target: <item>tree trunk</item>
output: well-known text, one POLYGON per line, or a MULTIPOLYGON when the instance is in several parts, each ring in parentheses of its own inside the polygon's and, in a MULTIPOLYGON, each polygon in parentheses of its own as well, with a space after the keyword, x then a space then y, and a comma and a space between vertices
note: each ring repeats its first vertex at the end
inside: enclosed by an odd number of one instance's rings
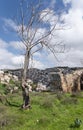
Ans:
POLYGON ((23 80, 26 80, 27 77, 27 73, 29 65, 30 55, 30 51, 26 50, 25 58, 24 65, 23 76, 23 80))
POLYGON ((27 73, 29 65, 30 53, 30 51, 26 50, 25 58, 24 65, 23 75, 22 82, 22 87, 23 101, 23 106, 21 107, 25 108, 25 109, 30 107, 30 103, 29 105, 30 101, 29 96, 29 88, 26 82, 27 80, 27 73))
POLYGON ((28 87, 25 83, 22 87, 23 100, 23 103, 22 108, 25 109, 30 108, 30 104, 29 91, 28 87))

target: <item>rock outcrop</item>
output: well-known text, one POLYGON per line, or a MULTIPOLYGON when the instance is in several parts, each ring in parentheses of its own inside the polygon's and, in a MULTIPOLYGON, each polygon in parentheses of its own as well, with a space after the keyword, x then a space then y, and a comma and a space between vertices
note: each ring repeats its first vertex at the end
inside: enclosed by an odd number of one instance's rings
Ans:
POLYGON ((4 71, 0 71, 0 82, 4 84, 8 84, 12 78, 14 81, 18 81, 18 77, 15 75, 13 75, 9 73, 5 73, 4 71))
POLYGON ((63 74, 62 72, 60 75, 61 79, 62 89, 64 92, 70 92, 74 91, 74 92, 78 91, 83 90, 83 78, 82 80, 83 74, 83 70, 75 70, 77 71, 72 71, 72 73, 63 74))
MULTIPOLYGON (((27 78, 33 81, 33 83, 40 84, 43 84, 41 85, 45 87, 43 88, 47 88, 45 89, 53 91, 60 90, 66 92, 78 91, 83 90, 83 68, 77 68, 61 67, 53 67, 55 68, 50 68, 43 70, 36 69, 34 68, 28 70, 30 71, 27 71, 27 78)), ((22 74, 23 69, 22 71, 22 69, 17 69, 19 70, 9 70, 10 73, 18 76, 18 78, 21 78, 22 74)), ((39 87, 39 89, 43 87, 40 87, 40 85, 39 86, 38 89, 39 87)))

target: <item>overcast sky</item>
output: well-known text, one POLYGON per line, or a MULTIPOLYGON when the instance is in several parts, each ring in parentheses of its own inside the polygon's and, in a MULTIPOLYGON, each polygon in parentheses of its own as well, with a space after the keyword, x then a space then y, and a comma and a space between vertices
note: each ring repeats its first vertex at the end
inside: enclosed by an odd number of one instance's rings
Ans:
MULTIPOLYGON (((48 0, 48 2, 45 2, 45 0, 43 0, 45 3, 45 9, 51 9, 55 14, 56 12, 56 16, 50 16, 54 18, 57 16, 65 25, 65 29, 63 30, 58 31, 58 33, 60 40, 62 40, 65 45, 65 49, 64 53, 56 54, 58 60, 50 53, 48 53, 48 54, 43 51, 43 53, 39 52, 37 52, 34 56, 33 62, 32 62, 31 66, 37 68, 43 69, 45 68, 58 66, 81 67, 83 66, 83 0, 48 0)), ((16 33, 14 33, 10 27, 15 29, 16 25, 13 20, 17 13, 18 5, 19 4, 18 0, 0 0, 0 69, 9 68, 9 69, 14 68, 12 69, 23 67, 23 63, 24 57, 22 54, 23 52, 22 50, 24 47, 19 40, 16 33), (21 43, 21 47, 20 45, 21 43)), ((41 28, 40 30, 44 31, 44 27, 43 29, 41 28)), ((55 42, 53 38, 51 42, 55 42)))

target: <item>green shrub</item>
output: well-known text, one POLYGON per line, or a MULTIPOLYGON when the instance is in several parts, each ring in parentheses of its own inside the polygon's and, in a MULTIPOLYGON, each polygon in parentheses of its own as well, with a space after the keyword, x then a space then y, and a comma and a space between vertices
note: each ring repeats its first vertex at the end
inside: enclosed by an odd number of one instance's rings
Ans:
POLYGON ((15 84, 15 81, 12 79, 10 79, 9 84, 15 84))
POLYGON ((37 85, 38 84, 35 83, 31 84, 33 92, 34 91, 35 91, 37 87, 37 85))
POLYGON ((66 97, 66 98, 61 101, 61 104, 67 105, 68 104, 77 104, 78 102, 79 101, 75 98, 66 97))
POLYGON ((70 127, 71 128, 79 128, 81 125, 82 121, 79 119, 77 118, 73 121, 75 122, 71 124, 70 127))
POLYGON ((48 108, 48 109, 53 107, 53 102, 48 98, 42 102, 41 105, 42 107, 47 108, 48 108))
POLYGON ((83 98, 83 96, 81 92, 74 92, 76 93, 72 93, 71 97, 82 98, 83 98))
POLYGON ((6 86, 6 84, 4 84, 0 83, 0 89, 4 89, 6 86))
POLYGON ((75 127, 80 127, 80 126, 82 122, 80 119, 76 118, 75 122, 74 120, 75 127))
POLYGON ((7 85, 5 84, 0 83, 0 94, 4 94, 5 90, 7 85))
POLYGON ((65 95, 62 93, 58 92, 56 96, 58 100, 61 100, 65 98, 65 95))

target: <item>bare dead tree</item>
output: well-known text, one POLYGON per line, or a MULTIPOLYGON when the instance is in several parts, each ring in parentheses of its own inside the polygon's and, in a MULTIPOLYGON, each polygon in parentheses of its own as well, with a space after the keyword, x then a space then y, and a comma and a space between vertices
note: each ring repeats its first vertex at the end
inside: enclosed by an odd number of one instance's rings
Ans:
POLYGON ((44 8, 44 7, 41 1, 39 0, 37 4, 29 3, 27 3, 27 0, 21 0, 20 5, 20 12, 18 16, 18 19, 16 19, 17 31, 18 35, 20 38, 20 39, 24 45, 26 49, 25 50, 25 58, 24 62, 23 77, 23 81, 25 81, 27 77, 27 71, 29 67, 30 60, 31 58, 34 54, 35 53, 43 49, 47 49, 47 51, 50 51, 56 58, 56 53, 60 53, 64 52, 64 46, 63 42, 61 42, 58 38, 57 32, 64 28, 62 27, 60 27, 58 23, 58 17, 57 19, 56 15, 53 10, 48 8, 44 8), (55 39, 55 42, 52 43, 52 39, 55 39))

